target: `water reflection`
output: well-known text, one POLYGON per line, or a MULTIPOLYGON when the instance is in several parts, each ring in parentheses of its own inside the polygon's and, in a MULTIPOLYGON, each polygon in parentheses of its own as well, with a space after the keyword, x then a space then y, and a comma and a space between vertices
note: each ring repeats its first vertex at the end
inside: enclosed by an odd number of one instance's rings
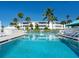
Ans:
POLYGON ((56 38, 55 34, 51 33, 28 33, 22 38, 29 40, 57 40, 57 36, 56 38))

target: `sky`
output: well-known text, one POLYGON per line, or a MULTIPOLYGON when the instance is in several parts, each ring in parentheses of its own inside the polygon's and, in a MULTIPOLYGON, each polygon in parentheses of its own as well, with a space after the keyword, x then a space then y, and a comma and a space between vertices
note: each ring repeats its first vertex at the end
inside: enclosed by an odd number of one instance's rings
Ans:
POLYGON ((27 15, 28 16, 30 17, 32 21, 42 21, 44 17, 43 15, 45 11, 47 8, 51 8, 54 9, 54 14, 58 19, 58 21, 66 20, 66 15, 70 15, 71 20, 75 20, 78 15, 79 17, 79 2, 78 1, 74 2, 70 1, 72 2, 67 1, 69 2, 65 1, 49 1, 51 2, 45 1, 40 2, 42 1, 38 2, 40 1, 3 1, 1 2, 0 0, 0 19, 2 23, 4 26, 8 26, 13 19, 13 18, 17 17, 15 18, 18 18, 17 14, 20 12, 22 12, 24 15, 24 19, 27 15))

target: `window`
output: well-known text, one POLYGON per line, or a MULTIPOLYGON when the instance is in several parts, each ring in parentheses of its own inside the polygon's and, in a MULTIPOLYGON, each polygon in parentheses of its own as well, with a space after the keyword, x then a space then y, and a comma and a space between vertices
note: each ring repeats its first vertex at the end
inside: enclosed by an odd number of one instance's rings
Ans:
POLYGON ((47 25, 38 25, 41 27, 45 27, 47 25))
POLYGON ((23 22, 23 24, 29 24, 29 22, 23 22))
POLYGON ((29 26, 27 25, 23 25, 23 27, 29 26))
POLYGON ((47 24, 47 22, 39 22, 39 24, 47 24))

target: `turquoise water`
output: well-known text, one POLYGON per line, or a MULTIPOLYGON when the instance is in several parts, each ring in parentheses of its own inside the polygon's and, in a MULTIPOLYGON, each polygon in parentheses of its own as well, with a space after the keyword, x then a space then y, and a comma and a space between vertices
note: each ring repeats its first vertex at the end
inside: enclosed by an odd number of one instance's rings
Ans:
POLYGON ((77 58, 78 56, 68 47, 63 43, 59 40, 61 39, 57 39, 59 38, 54 35, 55 34, 49 33, 30 33, 26 35, 18 38, 15 38, 17 39, 13 41, 0 46, 0 57, 3 58, 77 58))

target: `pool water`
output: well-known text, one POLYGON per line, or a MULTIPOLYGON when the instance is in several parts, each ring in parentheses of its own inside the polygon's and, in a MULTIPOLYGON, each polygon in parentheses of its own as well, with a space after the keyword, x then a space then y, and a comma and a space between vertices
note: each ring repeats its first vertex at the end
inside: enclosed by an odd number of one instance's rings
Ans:
POLYGON ((18 38, 14 38, 17 40, 12 41, 0 46, 0 57, 3 58, 77 58, 78 56, 68 47, 63 43, 62 43, 58 37, 57 37, 52 33, 29 33, 24 36, 18 38))

